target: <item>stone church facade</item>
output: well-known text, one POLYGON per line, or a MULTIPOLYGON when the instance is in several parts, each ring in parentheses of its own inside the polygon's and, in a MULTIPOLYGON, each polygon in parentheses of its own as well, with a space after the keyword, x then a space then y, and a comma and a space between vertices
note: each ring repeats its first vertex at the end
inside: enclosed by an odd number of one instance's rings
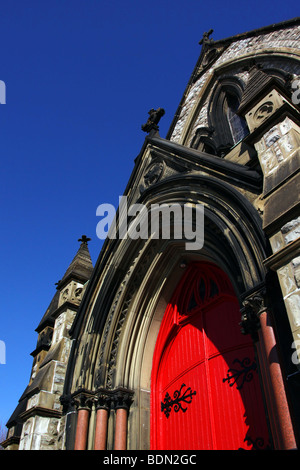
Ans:
MULTIPOLYGON (((55 294, 36 331, 38 335, 30 381, 9 421, 7 439, 1 444, 7 449, 94 449, 99 450, 200 449, 295 449, 299 447, 300 415, 300 379, 298 354, 300 339, 300 178, 299 129, 300 18, 215 41, 211 31, 203 35, 201 52, 166 138, 159 135, 159 119, 163 119, 164 109, 151 110, 148 120, 142 128, 147 134, 125 191, 128 205, 141 204, 147 208, 161 204, 204 208, 204 242, 201 249, 187 249, 185 239, 176 238, 174 224, 169 237, 115 237, 106 239, 96 264, 92 267, 86 235, 81 237, 78 251, 57 287, 55 294)), ((125 216, 120 206, 116 220, 125 216)))

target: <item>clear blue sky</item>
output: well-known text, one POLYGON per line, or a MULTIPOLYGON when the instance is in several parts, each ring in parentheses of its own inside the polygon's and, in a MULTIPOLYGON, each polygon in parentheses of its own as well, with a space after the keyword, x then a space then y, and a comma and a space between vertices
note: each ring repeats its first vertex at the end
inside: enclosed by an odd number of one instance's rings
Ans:
POLYGON ((96 238, 96 207, 103 203, 117 204, 118 196, 122 195, 145 136, 141 129, 150 108, 165 107, 166 113, 160 124, 160 135, 165 137, 201 49, 198 43, 205 31, 214 28, 213 39, 220 39, 299 16, 295 1, 249 1, 153 0, 149 1, 125 0, 3 0, 0 5, 0 40, 1 48, 0 79, 6 83, 6 104, 0 106, 1 178, 1 275, 0 339, 6 343, 6 364, 0 364, 0 423, 6 423, 28 383, 32 364, 31 352, 35 349, 37 337, 35 329, 55 293, 55 284, 63 275, 79 246, 77 240, 84 233, 93 239, 89 245, 94 265, 103 242, 96 238))

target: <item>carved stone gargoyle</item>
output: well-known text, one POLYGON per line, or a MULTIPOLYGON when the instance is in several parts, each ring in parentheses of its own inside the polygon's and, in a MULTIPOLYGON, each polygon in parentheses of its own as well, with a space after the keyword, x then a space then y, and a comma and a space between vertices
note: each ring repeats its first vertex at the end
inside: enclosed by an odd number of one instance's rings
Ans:
POLYGON ((152 109, 148 112, 149 116, 149 117, 146 123, 141 126, 141 127, 143 131, 148 133, 152 130, 158 130, 158 124, 161 118, 165 113, 165 111, 163 108, 159 108, 156 110, 152 109))

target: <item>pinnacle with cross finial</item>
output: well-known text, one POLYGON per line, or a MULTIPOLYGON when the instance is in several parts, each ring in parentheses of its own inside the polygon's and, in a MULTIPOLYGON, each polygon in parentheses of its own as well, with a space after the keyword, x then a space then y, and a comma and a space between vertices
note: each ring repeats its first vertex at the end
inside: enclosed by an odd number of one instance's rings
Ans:
POLYGON ((88 244, 86 243, 92 239, 90 238, 89 238, 85 235, 81 235, 83 236, 79 239, 77 240, 80 242, 84 244, 88 244))

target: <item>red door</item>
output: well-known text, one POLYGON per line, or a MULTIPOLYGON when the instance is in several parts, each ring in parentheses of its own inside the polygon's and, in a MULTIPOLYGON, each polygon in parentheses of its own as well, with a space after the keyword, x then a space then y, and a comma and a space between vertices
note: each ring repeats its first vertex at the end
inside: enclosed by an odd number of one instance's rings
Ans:
POLYGON ((239 305, 231 285, 225 274, 213 264, 191 264, 177 288, 163 318, 154 353, 151 381, 151 448, 168 450, 175 449, 204 449, 260 449, 269 447, 269 437, 254 351, 251 337, 242 335, 239 324, 240 320, 239 305))

